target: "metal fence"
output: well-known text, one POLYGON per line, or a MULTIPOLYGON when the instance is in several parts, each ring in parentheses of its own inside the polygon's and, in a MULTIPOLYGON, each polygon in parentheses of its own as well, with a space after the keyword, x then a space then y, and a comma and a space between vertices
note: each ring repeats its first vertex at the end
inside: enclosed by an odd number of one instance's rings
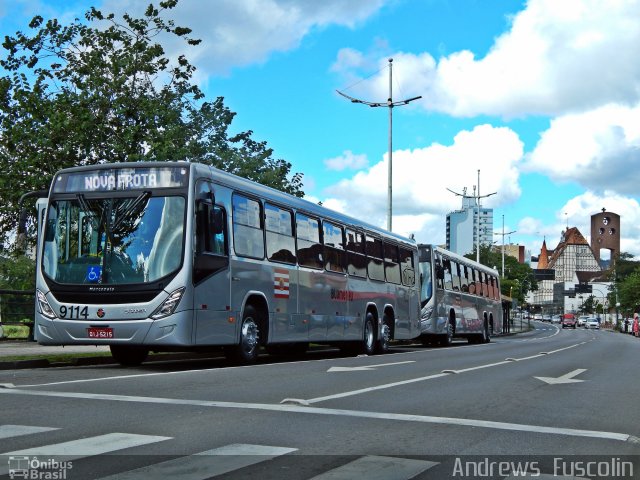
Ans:
POLYGON ((29 340, 33 340, 33 331, 35 308, 35 292, 32 290, 20 290, 0 289, 0 325, 23 325, 29 327, 29 340))

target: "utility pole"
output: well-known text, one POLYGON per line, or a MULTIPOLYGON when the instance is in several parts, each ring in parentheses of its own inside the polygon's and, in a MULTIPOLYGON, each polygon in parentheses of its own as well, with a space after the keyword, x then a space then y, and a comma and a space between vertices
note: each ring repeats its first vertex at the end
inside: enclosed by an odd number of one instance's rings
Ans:
POLYGON ((513 233, 516 233, 516 231, 505 232, 504 229, 504 215, 502 215, 502 233, 494 233, 494 234, 503 236, 502 237, 502 276, 504 279, 505 275, 505 248, 504 237, 513 233))
POLYGON ((393 59, 389 57, 389 96, 387 102, 370 102, 352 97, 338 90, 335 91, 342 96, 348 99, 353 103, 358 103, 374 107, 388 107, 389 111, 388 151, 388 190, 387 194, 388 198, 387 205, 387 229, 392 232, 392 145, 393 107, 406 105, 411 102, 422 98, 422 96, 418 96, 394 102, 392 92, 392 65, 393 59))

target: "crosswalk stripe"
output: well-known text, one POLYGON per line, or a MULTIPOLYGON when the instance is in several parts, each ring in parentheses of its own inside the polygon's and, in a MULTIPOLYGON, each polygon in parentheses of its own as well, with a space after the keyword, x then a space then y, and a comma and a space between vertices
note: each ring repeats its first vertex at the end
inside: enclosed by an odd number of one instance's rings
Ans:
POLYGON ((407 480, 439 464, 434 462, 420 460, 381 456, 365 456, 351 462, 340 467, 333 469, 315 477, 310 480, 350 480, 354 478, 365 478, 368 480, 407 480))
POLYGON ((48 431, 57 430, 57 428, 47 427, 28 426, 22 425, 0 425, 0 439, 4 439, 19 436, 40 433, 48 431))
MULTIPOLYGON (((64 456, 60 460, 68 461, 90 456, 99 455, 115 451, 171 439, 171 437, 118 433, 107 434, 71 441, 43 446, 0 454, 0 458, 12 456, 32 456, 49 457, 64 456)), ((8 473, 8 466, 0 464, 0 475, 4 475, 8 473)))
POLYGON ((235 470, 263 462, 298 450, 291 448, 241 444, 234 444, 167 461, 114 475, 104 477, 98 480, 121 480, 171 478, 178 478, 182 480, 201 480, 225 474, 235 470))

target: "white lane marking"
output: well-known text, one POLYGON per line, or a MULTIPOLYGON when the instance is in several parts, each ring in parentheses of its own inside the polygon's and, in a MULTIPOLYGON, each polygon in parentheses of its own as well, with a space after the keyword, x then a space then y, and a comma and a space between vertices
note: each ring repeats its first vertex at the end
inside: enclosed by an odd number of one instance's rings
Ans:
MULTIPOLYGON (((290 402, 307 405, 324 401, 347 397, 400 386, 439 378, 453 374, 459 374, 513 363, 514 359, 508 359, 503 361, 455 370, 446 369, 440 373, 391 383, 378 385, 361 389, 350 391, 309 399, 286 399, 282 402, 292 403, 290 402)), ((556 353, 585 344, 585 341, 580 343, 561 348, 550 352, 545 352, 531 356, 517 359, 514 361, 521 361, 533 359, 556 353)))
POLYGON ((577 369, 573 371, 565 374, 559 377, 533 377, 544 382, 548 384, 558 384, 577 383, 585 381, 583 380, 572 378, 586 371, 588 369, 577 369))
MULTIPOLYGON (((505 430, 562 435, 580 437, 586 437, 638 443, 639 439, 629 434, 610 432, 520 424, 470 419, 372 412, 289 405, 225 402, 199 400, 100 394, 10 389, 0 389, 0 395, 18 395, 37 396, 57 398, 97 400, 155 404, 242 409, 294 413, 340 416, 385 420, 478 427, 505 430)), ((167 437, 157 437, 163 440, 167 437)))
POLYGON ((30 426, 20 425, 0 425, 0 439, 2 439, 31 434, 40 433, 48 431, 57 430, 57 428, 47 427, 30 426))
MULTIPOLYGON (((121 433, 111 433, 102 435, 65 442, 5 453, 1 453, 0 457, 13 456, 36 456, 45 457, 64 456, 64 460, 69 461, 86 457, 103 454, 127 448, 139 446, 171 439, 171 437, 144 435, 121 433)), ((8 466, 0 465, 0 475, 6 475, 9 470, 8 466)))
POLYGON ((405 480, 410 479, 438 464, 434 462, 410 459, 379 456, 365 456, 344 465, 328 471, 320 475, 314 477, 309 480, 349 480, 357 478, 361 478, 369 480, 405 480))
POLYGON ((126 448, 133 447, 166 440, 171 439, 171 437, 144 435, 121 433, 112 433, 72 441, 42 446, 29 449, 4 453, 0 454, 4 456, 12 455, 16 456, 19 455, 28 456, 32 455, 51 456, 61 455, 67 457, 74 457, 78 458, 88 456, 98 455, 126 448))
POLYGON ((229 473, 233 471, 253 465, 296 451, 297 449, 291 448, 243 444, 233 444, 183 457, 104 477, 98 480, 136 480, 142 478, 159 478, 187 480, 201 480, 229 473))
POLYGON ((377 369, 377 368, 390 366, 406 364, 411 363, 415 363, 415 361, 403 361, 401 362, 397 362, 382 364, 362 366, 348 367, 330 367, 326 372, 340 372, 363 371, 369 371, 377 369))

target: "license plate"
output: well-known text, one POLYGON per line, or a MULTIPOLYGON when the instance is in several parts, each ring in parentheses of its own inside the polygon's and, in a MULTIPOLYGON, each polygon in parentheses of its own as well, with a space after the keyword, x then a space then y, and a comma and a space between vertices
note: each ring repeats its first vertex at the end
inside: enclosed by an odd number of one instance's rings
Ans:
POLYGON ((113 338, 113 328, 107 327, 100 328, 96 327, 91 327, 87 329, 88 333, 88 338, 105 339, 113 338))

